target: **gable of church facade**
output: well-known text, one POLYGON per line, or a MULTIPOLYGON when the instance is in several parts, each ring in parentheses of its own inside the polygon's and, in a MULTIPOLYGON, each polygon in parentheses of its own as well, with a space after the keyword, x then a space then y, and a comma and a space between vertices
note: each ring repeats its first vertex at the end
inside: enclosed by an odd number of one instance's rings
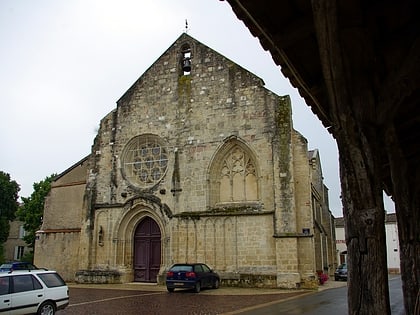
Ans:
POLYGON ((104 270, 113 270, 108 277, 117 282, 143 281, 148 282, 162 282, 167 267, 176 262, 206 262, 220 273, 226 284, 239 285, 250 282, 259 286, 296 288, 296 284, 308 287, 316 285, 314 261, 315 252, 311 233, 302 232, 313 228, 310 200, 311 196, 306 140, 294 136, 290 99, 276 95, 265 88, 261 79, 184 33, 129 89, 118 101, 116 109, 103 118, 89 158, 80 229, 80 239, 75 280, 81 282, 97 282, 104 270))

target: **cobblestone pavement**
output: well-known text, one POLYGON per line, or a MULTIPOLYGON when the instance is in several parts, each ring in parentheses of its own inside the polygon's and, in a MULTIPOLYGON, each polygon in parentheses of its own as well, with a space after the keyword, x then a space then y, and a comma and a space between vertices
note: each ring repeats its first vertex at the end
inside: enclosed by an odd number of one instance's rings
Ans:
MULTIPOLYGON (((57 312, 57 315, 90 314, 128 314, 191 315, 237 314, 242 310, 249 310, 256 307, 309 294, 317 291, 291 290, 243 288, 236 288, 222 287, 216 290, 204 290, 198 294, 185 290, 177 290, 173 293, 168 293, 165 286, 153 285, 147 285, 135 283, 118 285, 81 285, 69 284, 70 292, 70 305, 64 310, 57 312)), ((346 285, 344 282, 327 281, 320 290, 346 285)))

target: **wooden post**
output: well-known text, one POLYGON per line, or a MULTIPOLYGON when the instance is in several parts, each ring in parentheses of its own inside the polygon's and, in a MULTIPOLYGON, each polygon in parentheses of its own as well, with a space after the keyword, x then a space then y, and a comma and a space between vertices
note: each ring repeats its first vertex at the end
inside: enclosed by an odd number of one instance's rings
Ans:
POLYGON ((420 210, 420 187, 416 185, 409 186, 408 176, 419 176, 418 171, 408 169, 405 158, 402 154, 394 126, 390 124, 386 126, 385 136, 385 140, 390 166, 393 188, 393 192, 396 197, 395 200, 398 228, 400 248, 401 271, 403 286, 403 291, 406 314, 420 314, 420 210))
POLYGON ((353 38, 361 40, 349 51, 344 44, 348 44, 339 33, 337 17, 337 0, 320 0, 312 2, 314 21, 324 79, 326 85, 332 123, 332 132, 337 141, 340 158, 340 169, 348 258, 348 298, 349 314, 390 314, 387 274, 385 229, 384 222, 385 215, 382 197, 382 185, 379 177, 381 161, 377 131, 374 126, 367 123, 375 120, 375 101, 371 68, 372 53, 365 44, 367 40, 362 28, 351 28, 353 38), (360 63, 357 68, 348 68, 349 63, 355 65, 354 60, 360 63))

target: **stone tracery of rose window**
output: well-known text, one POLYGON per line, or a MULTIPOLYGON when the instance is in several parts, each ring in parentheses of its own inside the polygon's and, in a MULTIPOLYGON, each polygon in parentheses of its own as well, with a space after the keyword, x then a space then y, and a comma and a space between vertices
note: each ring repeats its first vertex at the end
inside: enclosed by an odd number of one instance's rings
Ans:
POLYGON ((145 187, 150 186, 160 181, 164 175, 166 171, 168 163, 168 153, 157 137, 145 136, 140 136, 130 141, 130 142, 125 150, 123 161, 124 172, 126 179, 136 186, 145 187))

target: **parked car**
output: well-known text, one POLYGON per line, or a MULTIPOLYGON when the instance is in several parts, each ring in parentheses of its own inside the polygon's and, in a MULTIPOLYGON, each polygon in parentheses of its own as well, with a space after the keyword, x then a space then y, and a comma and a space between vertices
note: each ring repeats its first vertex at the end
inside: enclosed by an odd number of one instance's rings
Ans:
POLYGON ((1 265, 0 266, 0 272, 8 272, 18 270, 36 270, 40 268, 38 268, 32 264, 28 262, 8 262, 10 263, 5 263, 1 265))
POLYGON ((23 270, 13 271, 6 273, 0 273, 0 314, 34 314, 45 315, 43 314, 53 315, 57 310, 65 308, 69 303, 69 293, 67 285, 57 272, 53 271, 40 270, 24 271, 23 270))
POLYGON ((334 274, 335 280, 336 281, 343 280, 347 281, 347 264, 344 263, 344 264, 339 265, 334 274))
POLYGON ((195 293, 199 293, 202 288, 209 288, 218 289, 220 282, 220 278, 218 274, 209 268, 206 264, 202 263, 193 263, 191 264, 174 264, 168 271, 166 277, 166 284, 168 292, 173 292, 175 288, 187 288, 194 289, 195 293))

